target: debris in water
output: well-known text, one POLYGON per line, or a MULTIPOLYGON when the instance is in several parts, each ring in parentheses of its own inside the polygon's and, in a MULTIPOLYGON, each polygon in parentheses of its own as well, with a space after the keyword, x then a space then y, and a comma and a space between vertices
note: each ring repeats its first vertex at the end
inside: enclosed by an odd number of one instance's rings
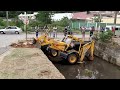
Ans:
POLYGON ((80 70, 78 68, 78 75, 76 77, 77 79, 81 79, 80 74, 80 70))

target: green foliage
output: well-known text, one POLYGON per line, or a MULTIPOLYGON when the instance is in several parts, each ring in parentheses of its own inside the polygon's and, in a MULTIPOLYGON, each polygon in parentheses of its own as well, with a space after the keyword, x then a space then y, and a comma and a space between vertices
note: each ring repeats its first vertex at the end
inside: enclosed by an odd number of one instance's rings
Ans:
MULTIPOLYGON (((8 17, 11 18, 17 17, 18 15, 25 12, 26 11, 8 11, 8 17)), ((6 11, 0 11, 0 17, 6 17, 6 11)), ((33 13, 33 11, 27 11, 27 13, 33 13)))
POLYGON ((20 27, 24 25, 22 21, 21 20, 17 20, 19 21, 16 21, 16 26, 20 27))
POLYGON ((111 30, 109 30, 107 31, 102 33, 102 31, 99 35, 99 40, 103 42, 110 41, 112 38, 113 34, 111 30))
POLYGON ((60 26, 65 27, 69 25, 70 20, 66 17, 65 17, 59 22, 60 26))
POLYGON ((51 18, 52 12, 48 11, 39 11, 37 15, 36 14, 36 19, 44 25, 49 24, 51 24, 51 18))
POLYGON ((5 26, 6 25, 5 22, 5 20, 4 22, 2 18, 0 18, 0 26, 5 26))
POLYGON ((63 17, 65 18, 61 18, 63 19, 59 21, 53 21, 52 23, 54 27, 55 25, 58 26, 65 27, 69 25, 70 21, 67 17, 63 17))
POLYGON ((22 21, 17 19, 15 19, 9 22, 10 27, 11 26, 16 26, 20 27, 24 25, 22 21))
POLYGON ((32 27, 38 26, 42 24, 38 21, 31 21, 29 25, 32 27))
POLYGON ((100 16, 96 16, 95 18, 94 16, 94 21, 97 22, 101 22, 101 20, 100 16))

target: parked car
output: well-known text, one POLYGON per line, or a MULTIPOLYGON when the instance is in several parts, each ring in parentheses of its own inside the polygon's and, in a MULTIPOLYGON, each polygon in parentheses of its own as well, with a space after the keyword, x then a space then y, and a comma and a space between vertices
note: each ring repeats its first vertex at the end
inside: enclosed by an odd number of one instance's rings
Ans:
MULTIPOLYGON (((112 27, 114 27, 114 26, 106 26, 105 29, 105 31, 110 30, 112 30, 112 27)), ((120 26, 115 26, 115 29, 116 30, 120 30, 120 26)))
POLYGON ((88 32, 91 30, 91 27, 86 27, 85 31, 88 32))
POLYGON ((22 29, 16 26, 9 26, 4 29, 0 29, 0 33, 4 34, 8 33, 12 33, 19 34, 22 32, 22 29))

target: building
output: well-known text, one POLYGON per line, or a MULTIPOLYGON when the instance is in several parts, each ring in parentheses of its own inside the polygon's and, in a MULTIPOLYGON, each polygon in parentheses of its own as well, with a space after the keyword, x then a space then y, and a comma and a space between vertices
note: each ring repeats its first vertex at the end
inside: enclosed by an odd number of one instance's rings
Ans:
POLYGON ((76 13, 72 13, 71 23, 71 27, 77 29, 78 29, 82 26, 88 27, 90 26, 94 26, 97 25, 92 22, 94 22, 93 17, 94 19, 94 15, 92 14, 87 14, 87 12, 78 12, 76 13))
POLYGON ((60 21, 62 18, 67 17, 69 19, 73 18, 72 17, 72 13, 57 13, 55 14, 51 17, 53 21, 60 21))
MULTIPOLYGON (((97 29, 100 25, 100 27, 106 27, 106 25, 114 26, 114 11, 90 11, 90 14, 87 14, 87 12, 80 12, 74 13, 72 14, 71 23, 71 27, 75 29, 78 29, 82 26, 88 27, 95 26, 97 29), (101 22, 95 22, 94 20, 95 16, 100 16, 101 14, 101 19, 102 17, 101 22)), ((117 17, 116 26, 120 26, 120 16, 118 13, 117 17)))
MULTIPOLYGON (((37 14, 39 13, 37 12, 32 13, 34 14, 26 14, 26 16, 30 19, 35 19, 37 14)), ((25 18, 25 14, 20 13, 22 14, 18 15, 18 18, 21 20, 25 18)))

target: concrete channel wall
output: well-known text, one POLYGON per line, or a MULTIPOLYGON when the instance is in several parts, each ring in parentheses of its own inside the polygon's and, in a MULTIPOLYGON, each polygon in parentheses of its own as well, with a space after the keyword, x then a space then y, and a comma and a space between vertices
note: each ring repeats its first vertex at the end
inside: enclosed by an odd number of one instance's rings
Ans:
POLYGON ((95 55, 103 59, 104 60, 105 60, 113 64, 120 66, 120 47, 116 47, 111 45, 107 43, 101 43, 100 41, 96 41, 95 44, 95 48, 94 55, 95 55))

